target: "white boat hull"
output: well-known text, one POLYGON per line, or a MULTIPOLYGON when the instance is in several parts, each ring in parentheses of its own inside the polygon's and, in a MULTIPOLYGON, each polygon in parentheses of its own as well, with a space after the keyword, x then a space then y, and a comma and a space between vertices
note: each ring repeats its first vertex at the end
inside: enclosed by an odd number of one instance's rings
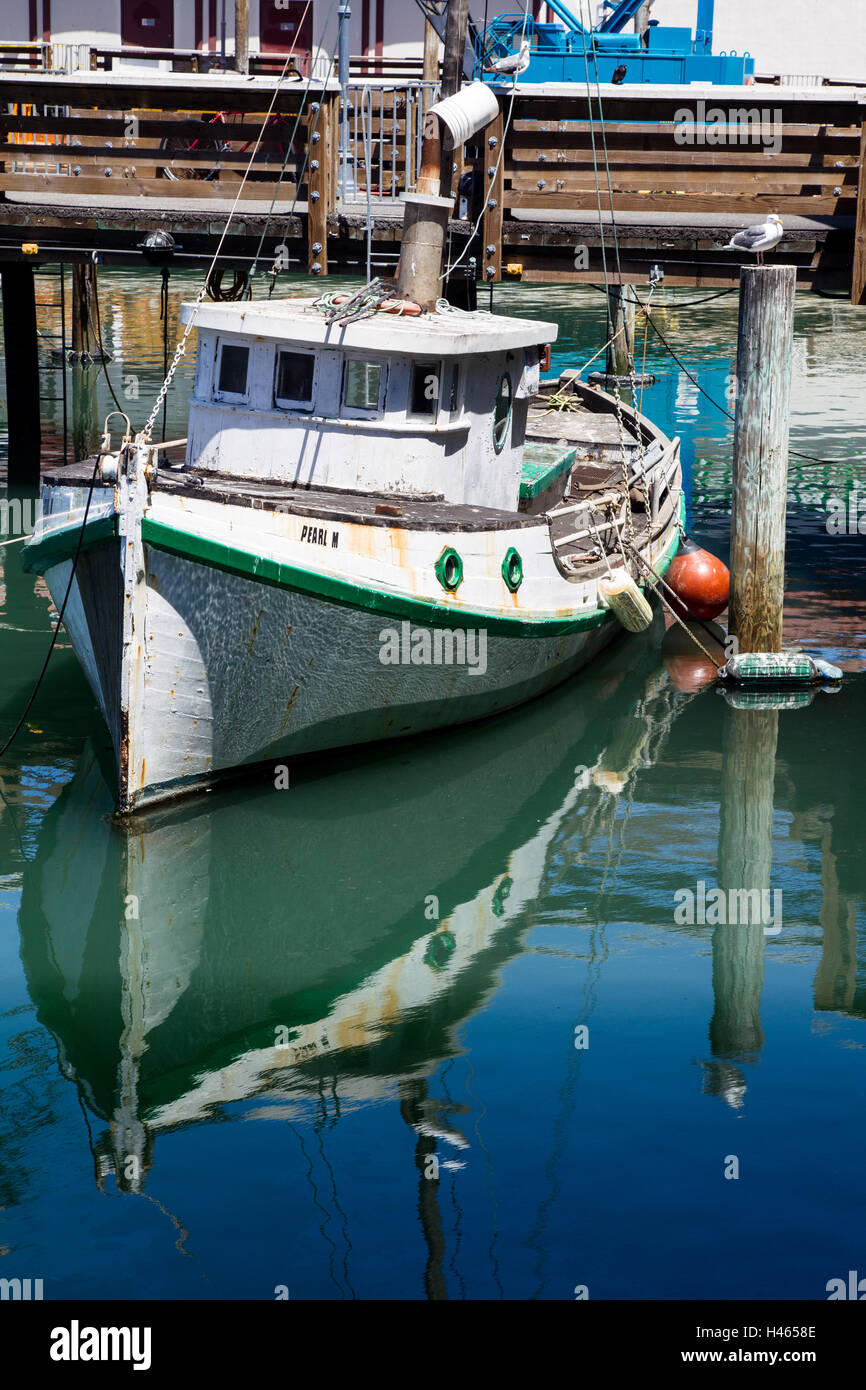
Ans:
MULTIPOLYGON (((613 618, 589 632, 542 638, 486 634, 485 664, 383 664, 381 634, 389 628, 410 660, 416 625, 262 584, 156 551, 147 551, 147 651, 143 698, 131 714, 138 746, 146 750, 132 772, 128 809, 208 783, 218 774, 249 765, 327 749, 415 734, 489 716, 542 694, 578 670, 620 631, 613 618)), ((110 727, 115 721, 107 698, 105 657, 96 650, 79 593, 67 607, 66 622, 74 647, 110 727)), ((61 603, 70 570, 66 563, 45 574, 54 602, 61 603)))
MULTIPOLYGON (((224 776, 268 762, 285 779, 284 760, 318 751, 417 734, 493 715, 544 693, 577 671, 622 630, 599 592, 600 577, 577 579, 556 564, 547 518, 488 513, 492 520, 425 511, 421 520, 381 521, 345 512, 324 522, 315 502, 285 510, 145 487, 133 479, 113 495, 115 535, 106 535, 112 492, 98 501, 95 539, 79 552, 64 620, 111 734, 118 763, 118 806, 123 813, 204 787, 224 776), (442 556, 458 546, 463 575, 455 590, 446 589, 440 568, 442 556), (516 589, 507 584, 505 557, 518 550, 523 574, 516 589)), ((45 526, 29 549, 59 608, 69 583, 84 497, 69 487, 48 487, 45 526)), ((652 565, 663 570, 677 549, 680 517, 676 509, 642 550, 652 565)))

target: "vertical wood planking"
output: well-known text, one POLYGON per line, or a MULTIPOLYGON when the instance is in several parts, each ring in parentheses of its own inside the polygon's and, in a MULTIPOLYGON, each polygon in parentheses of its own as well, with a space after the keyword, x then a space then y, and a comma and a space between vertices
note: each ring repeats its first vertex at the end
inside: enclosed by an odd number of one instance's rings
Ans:
POLYGON ((483 132, 482 156, 483 160, 485 209, 483 223, 484 246, 483 261, 485 282, 501 281, 503 204, 505 175, 505 156, 502 150, 504 123, 503 111, 501 105, 499 114, 483 132))
POLYGON ((317 109, 312 109, 308 118, 308 142, 309 154, 308 177, 309 204, 308 223, 308 273, 324 275, 328 274, 327 253, 328 171, 328 129, 329 101, 325 93, 317 109), (316 271, 312 270, 315 265, 321 268, 316 271))
POLYGON ((730 628, 736 635, 741 652, 780 652, 782 635, 790 389, 796 271, 792 265, 742 267, 741 272, 737 367, 737 396, 734 435, 731 534, 731 583, 730 628))

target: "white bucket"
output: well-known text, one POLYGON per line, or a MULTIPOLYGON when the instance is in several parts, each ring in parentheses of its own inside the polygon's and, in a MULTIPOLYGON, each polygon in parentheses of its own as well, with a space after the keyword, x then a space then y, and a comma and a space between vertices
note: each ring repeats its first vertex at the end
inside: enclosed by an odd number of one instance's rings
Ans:
POLYGON ((446 126, 451 134, 455 148, 461 145, 474 134, 489 124, 498 114, 499 104, 496 96, 489 85, 482 82, 474 82, 462 88, 460 92, 433 105, 430 109, 430 114, 436 114, 446 126))

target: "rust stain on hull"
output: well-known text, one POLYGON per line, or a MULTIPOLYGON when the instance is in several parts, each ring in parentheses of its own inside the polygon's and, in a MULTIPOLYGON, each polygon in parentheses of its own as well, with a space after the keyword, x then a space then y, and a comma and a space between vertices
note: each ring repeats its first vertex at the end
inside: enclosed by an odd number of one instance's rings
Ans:
POLYGON ((289 721, 294 703, 301 686, 296 685, 288 702, 285 713, 278 732, 278 737, 282 736, 289 721))

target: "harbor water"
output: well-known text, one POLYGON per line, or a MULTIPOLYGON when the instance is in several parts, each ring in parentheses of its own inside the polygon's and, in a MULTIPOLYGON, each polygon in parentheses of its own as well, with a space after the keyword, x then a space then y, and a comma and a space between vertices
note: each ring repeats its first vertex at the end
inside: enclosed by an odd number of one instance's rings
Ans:
MULTIPOLYGON (((0 764, 0 1278, 43 1279, 44 1298, 309 1299, 827 1299, 830 1281, 866 1274, 862 1172, 866 1158, 866 858, 861 849, 866 751, 866 391, 866 317, 844 301, 797 296, 787 548, 786 638, 844 668, 843 688, 782 709, 736 709, 667 638, 661 611, 648 634, 622 638, 577 678, 521 710, 457 731, 310 760, 282 791, 258 780, 143 815, 129 832, 112 823, 106 732, 64 632, 21 733, 0 764), (760 921, 729 920, 750 872, 764 895, 760 921)), ((638 320, 637 357, 655 377, 642 408, 682 442, 690 534, 727 560, 737 296, 660 287, 653 318, 680 362, 638 320)), ((110 377, 135 426, 144 423, 163 377, 159 271, 99 273, 110 377)), ((0 743, 11 732, 41 669, 56 618, 42 581, 23 574, 15 545, 0 545, 0 743)), ((589 288, 497 287, 493 310, 558 321, 551 371, 582 365, 604 341, 604 299, 589 288)), ((40 282, 46 465, 63 457, 56 285, 40 282)), ((67 369, 71 455, 74 394, 79 439, 114 407, 100 368, 67 369)), ((166 437, 185 435, 191 352, 168 398, 166 437)), ((167 310, 173 348, 181 299, 195 295, 196 277, 172 273, 167 310)), ((26 516, 27 499, 5 499, 3 543, 26 516)))

